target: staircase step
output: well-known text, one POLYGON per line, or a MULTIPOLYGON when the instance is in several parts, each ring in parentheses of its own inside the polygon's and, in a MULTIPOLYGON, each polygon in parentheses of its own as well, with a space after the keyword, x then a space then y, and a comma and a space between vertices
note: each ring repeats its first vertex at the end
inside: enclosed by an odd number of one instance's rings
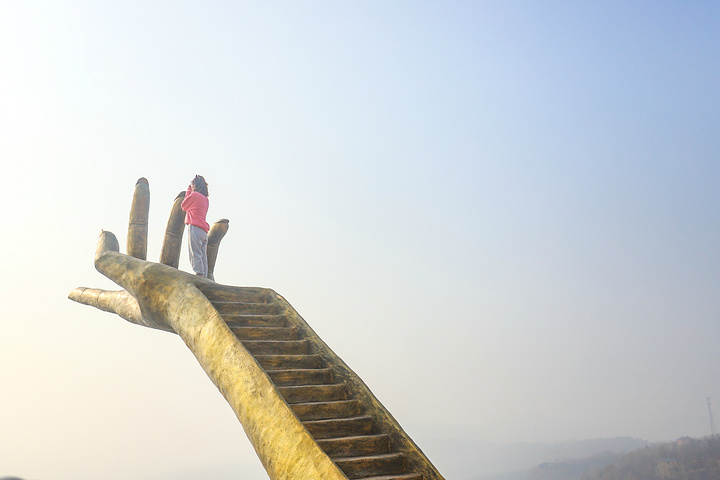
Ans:
POLYGON ((290 340, 296 340, 298 336, 296 327, 275 327, 255 326, 247 327, 230 325, 231 331, 241 340, 275 340, 279 341, 290 340))
POLYGON ((324 367, 325 363, 319 355, 255 355, 255 359, 259 362, 262 368, 266 370, 291 369, 295 368, 302 369, 308 369, 324 367))
POLYGON ((309 343, 305 340, 278 341, 262 340, 242 340, 242 343, 248 351, 254 355, 303 355, 309 353, 309 343))
POLYGON ((220 301, 212 302, 214 307, 219 313, 223 314, 275 314, 282 313, 283 310, 281 306, 275 303, 264 303, 242 302, 220 301))
POLYGON ((336 465, 344 472, 349 479, 367 478, 368 476, 389 475, 405 473, 406 463, 404 455, 400 453, 391 453, 371 456, 338 458, 333 460, 336 465))
POLYGON ((380 434, 376 435, 369 435, 323 439, 317 440, 318 445, 332 458, 365 456, 389 453, 389 438, 387 434, 380 434))
POLYGON ((364 480, 423 480, 423 476, 420 474, 412 473, 406 474, 383 475, 377 476, 360 477, 364 480))
POLYGON ((277 386, 321 385, 332 384, 333 380, 332 370, 328 368, 323 369, 303 369, 281 370, 266 370, 266 372, 277 386))
POLYGON ((269 327, 283 327, 288 325, 287 316, 281 315, 241 314, 221 314, 226 323, 231 327, 237 326, 242 327, 262 326, 269 327))
POLYGON ((240 289, 236 288, 217 290, 217 284, 197 285, 197 287, 206 297, 211 303, 227 302, 272 303, 274 299, 270 293, 265 289, 252 287, 245 287, 240 289))
POLYGON ((320 420, 336 418, 344 418, 358 416, 361 411, 360 401, 354 400, 345 400, 329 402, 317 402, 294 404, 290 407, 301 421, 320 420))
POLYGON ((367 416, 358 417, 318 420, 307 421, 302 423, 315 439, 322 439, 346 437, 368 435, 373 433, 374 423, 371 417, 367 416))
POLYGON ((331 385, 295 386, 276 387, 288 404, 315 402, 326 402, 347 399, 347 391, 345 385, 341 384, 335 384, 331 385))

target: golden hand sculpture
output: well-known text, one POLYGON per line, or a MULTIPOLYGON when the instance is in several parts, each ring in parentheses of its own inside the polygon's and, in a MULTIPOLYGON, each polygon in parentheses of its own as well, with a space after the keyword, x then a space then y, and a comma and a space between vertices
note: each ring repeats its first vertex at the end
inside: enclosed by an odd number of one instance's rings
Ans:
MULTIPOLYGON (((147 180, 141 178, 136 185, 130 217, 126 255, 120 253, 117 238, 110 232, 101 232, 94 260, 96 269, 122 287, 118 292, 78 287, 68 295, 71 300, 117 314, 132 323, 176 333, 180 336, 234 411, 271 480, 445 480, 363 382, 317 335, 284 298, 270 289, 221 285, 210 279, 177 270, 183 229, 182 192, 175 200, 167 227, 159 263, 146 261, 149 190, 147 180)), ((209 234, 208 249, 209 277, 214 269, 218 247, 228 228, 228 220, 221 220, 213 225, 209 234)))
MULTIPOLYGON (((217 284, 213 280, 177 270, 183 227, 183 213, 179 206, 185 192, 176 197, 169 219, 161 255, 162 264, 146 261, 147 229, 149 206, 149 189, 147 179, 141 178, 136 184, 130 216, 126 255, 120 253, 117 238, 111 232, 101 231, 94 260, 95 268, 124 289, 111 291, 81 287, 75 289, 68 295, 71 300, 117 314, 132 323, 176 333, 180 336, 233 409, 272 480, 316 479, 339 480, 347 478, 322 450, 289 407, 267 374, 232 331, 211 301, 227 305, 250 305, 254 308, 269 307, 275 310, 287 307, 274 305, 282 298, 269 289, 234 287, 217 284)), ((228 229, 228 220, 219 220, 210 229, 208 243, 209 277, 213 272, 219 244, 228 229)))

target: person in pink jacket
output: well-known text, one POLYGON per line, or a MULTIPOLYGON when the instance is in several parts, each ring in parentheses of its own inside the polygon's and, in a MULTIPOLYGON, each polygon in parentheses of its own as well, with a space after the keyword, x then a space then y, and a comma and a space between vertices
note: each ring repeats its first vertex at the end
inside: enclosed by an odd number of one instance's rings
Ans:
POLYGON ((196 274, 204 277, 208 277, 208 269, 207 248, 209 225, 206 220, 206 217, 209 206, 208 194, 208 184, 202 176, 196 175, 188 187, 185 197, 181 203, 181 208, 186 212, 185 223, 187 226, 189 253, 191 265, 193 270, 196 274))

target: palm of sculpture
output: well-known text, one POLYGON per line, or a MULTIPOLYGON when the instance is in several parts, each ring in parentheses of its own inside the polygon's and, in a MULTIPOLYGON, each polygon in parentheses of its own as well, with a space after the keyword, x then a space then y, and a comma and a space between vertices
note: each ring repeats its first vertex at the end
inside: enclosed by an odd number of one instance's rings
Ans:
MULTIPOLYGON (((149 204, 149 188, 146 179, 139 179, 135 189, 128 233, 128 255, 121 255, 116 237, 110 232, 101 232, 95 257, 95 268, 125 289, 118 291, 78 288, 70 292, 69 299, 115 313, 133 323, 177 333, 183 340, 233 409, 272 480, 334 480, 338 479, 411 480, 444 480, 439 473, 360 379, 315 333, 287 301, 270 289, 227 286, 177 270, 183 226, 180 204, 182 194, 176 198, 167 227, 160 263, 145 261, 149 204)), ((213 271, 219 244, 229 227, 226 219, 214 224, 209 236, 208 254, 210 276, 213 271)))

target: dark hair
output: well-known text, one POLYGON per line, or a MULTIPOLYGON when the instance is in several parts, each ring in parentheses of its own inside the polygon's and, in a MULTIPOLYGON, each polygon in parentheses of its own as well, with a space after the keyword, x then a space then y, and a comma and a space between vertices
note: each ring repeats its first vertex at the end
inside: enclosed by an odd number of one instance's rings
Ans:
POLYGON ((209 197, 208 189, 208 185, 204 178, 197 174, 191 183, 195 186, 195 190, 201 193, 207 197, 209 197))

